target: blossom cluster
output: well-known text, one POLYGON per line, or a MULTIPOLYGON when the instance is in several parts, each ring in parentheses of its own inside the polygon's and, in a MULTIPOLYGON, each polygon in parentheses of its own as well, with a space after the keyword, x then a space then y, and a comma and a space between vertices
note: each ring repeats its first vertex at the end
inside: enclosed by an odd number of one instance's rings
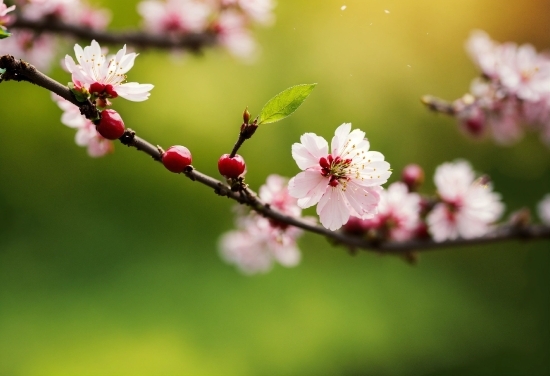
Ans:
POLYGON ((406 177, 403 173, 403 182, 395 182, 382 192, 378 212, 373 219, 363 220, 354 218, 347 223, 344 228, 345 232, 361 235, 366 235, 374 239, 383 240, 404 241, 417 238, 431 238, 437 242, 460 238, 469 239, 482 236, 490 232, 495 222, 501 218, 504 210, 500 195, 492 191, 492 187, 487 176, 477 178, 470 164, 462 160, 442 164, 435 170, 434 181, 437 191, 437 199, 429 199, 409 190, 410 185, 406 183, 406 177))
POLYGON ((254 23, 268 25, 273 21, 273 14, 274 2, 270 0, 144 0, 138 4, 138 11, 143 18, 146 29, 153 33, 178 37, 187 34, 209 32, 216 35, 220 44, 237 57, 246 58, 251 58, 257 46, 249 29, 254 23))
MULTIPOLYGON (((6 6, 0 3, 0 25, 4 22, 9 26, 18 15, 30 20, 46 19, 50 22, 61 22, 85 27, 96 30, 103 30, 108 26, 111 16, 109 10, 93 7, 83 0, 17 0, 17 14, 4 16, 2 9, 6 6)), ((29 62, 41 70, 48 70, 56 55, 60 39, 48 33, 36 33, 29 30, 16 29, 10 30, 12 36, 1 41, 0 46, 0 55, 9 54, 29 62)), ((13 6, 6 10, 13 10, 13 6)))
POLYGON ((54 94, 53 93, 52 98, 63 112, 61 119, 61 123, 69 127, 77 130, 75 137, 75 142, 78 146, 87 147, 88 155, 92 157, 100 157, 112 152, 114 148, 113 142, 104 138, 97 132, 96 127, 93 122, 82 115, 78 107, 66 100, 54 94))
POLYGON ((21 9, 21 13, 25 18, 33 20, 45 19, 46 18, 53 21, 61 21, 65 23, 83 26, 93 29, 100 30, 105 29, 108 25, 111 19, 111 15, 109 11, 105 9, 97 8, 93 7, 86 2, 81 0, 19 0, 18 2, 21 9))
MULTIPOLYGON (((436 243, 459 238, 470 239, 487 235, 504 213, 504 207, 499 194, 494 192, 487 176, 477 177, 470 164, 462 160, 441 164, 435 171, 434 180, 437 192, 435 198, 422 195, 414 191, 423 181, 423 172, 418 165, 409 165, 404 169, 401 181, 392 183, 386 190, 376 187, 378 201, 375 205, 367 204, 369 215, 357 216, 359 209, 351 207, 345 195, 334 196, 330 191, 338 189, 337 185, 331 186, 329 176, 324 176, 325 180, 308 177, 314 191, 319 190, 321 185, 328 187, 323 194, 311 192, 319 197, 318 208, 322 225, 336 221, 344 221, 341 231, 350 235, 364 237, 373 241, 388 241, 403 242, 414 239, 433 239, 436 243), (341 207, 328 214, 320 209, 322 197, 335 201, 333 205, 341 207), (347 210, 346 221, 340 217, 347 210)), ((265 218, 254 212, 244 213, 240 210, 237 217, 237 229, 224 234, 220 241, 220 252, 223 259, 236 266, 246 274, 269 271, 275 261, 287 267, 294 266, 301 260, 296 241, 302 231, 294 227, 265 218)), ((287 185, 285 179, 273 174, 260 189, 260 200, 289 217, 300 218, 305 201, 310 204, 314 196, 295 198, 295 176, 287 185)), ((539 215, 544 223, 550 224, 550 194, 539 205, 539 215)), ((303 139, 312 151, 315 141, 319 142, 320 138, 315 139, 310 136, 303 139)), ((300 149, 295 154, 306 155, 306 149, 300 149)), ((324 152, 323 145, 316 144, 318 151, 324 152)), ((341 150, 338 146, 332 150, 341 150)))
POLYGON ((526 129, 540 132, 543 142, 550 146, 550 55, 537 52, 531 44, 518 45, 514 43, 500 44, 492 40, 484 31, 474 31, 466 44, 466 48, 474 62, 481 71, 481 77, 474 79, 468 94, 453 102, 452 111, 458 120, 462 130, 468 134, 477 137, 489 134, 500 144, 510 144, 520 139, 526 129))
POLYGON ((83 101, 88 100, 94 103, 101 112, 101 119, 88 119, 81 115, 79 108, 70 102, 56 95, 51 97, 63 111, 61 122, 69 127, 77 129, 75 140, 77 145, 87 147, 88 154, 93 157, 99 157, 113 151, 113 145, 111 140, 119 138, 124 131, 124 125, 119 115, 113 110, 104 110, 111 105, 110 99, 121 97, 133 101, 145 101, 149 96, 153 85, 134 82, 126 82, 126 74, 133 67, 135 59, 138 55, 134 53, 127 53, 125 46, 114 55, 106 55, 107 50, 103 49, 96 41, 92 41, 91 45, 83 48, 77 43, 74 47, 77 62, 67 54, 63 62, 64 67, 71 75, 72 82, 68 84, 78 100, 83 101), (97 124, 91 120, 100 120, 97 124))
MULTIPOLYGON (((302 235, 303 231, 295 227, 266 218, 253 211, 247 213, 237 210, 237 217, 236 221, 237 229, 226 233, 221 237, 219 247, 222 258, 231 264, 235 264, 243 273, 250 274, 269 271, 275 261, 286 267, 292 267, 297 265, 301 259, 301 255, 296 243, 297 239, 302 235)), ((270 175, 259 191, 260 200, 272 208, 285 215, 297 218, 301 217, 301 209, 297 204, 297 200, 290 195, 287 186, 287 179, 277 175, 270 175)))
MULTIPOLYGON (((422 196, 416 191, 424 180, 424 172, 419 165, 409 165, 403 171, 400 181, 392 183, 385 191, 382 187, 391 174, 390 166, 381 153, 369 150, 370 144, 363 131, 351 128, 351 124, 345 123, 337 128, 331 142, 331 152, 325 139, 313 133, 305 133, 292 147, 292 155, 299 168, 303 170, 285 184, 285 179, 275 175, 269 177, 266 184, 260 188, 260 199, 267 205, 290 217, 300 218, 302 209, 317 205, 316 211, 323 226, 332 231, 340 230, 351 235, 365 237, 373 241, 389 241, 402 242, 414 239, 433 239, 436 243, 459 238, 470 239, 488 234, 504 213, 504 206, 498 193, 494 193, 488 176, 477 177, 470 164, 462 160, 442 164, 435 170, 434 181, 437 191, 435 197, 422 196)), ((267 219, 254 212, 243 215, 241 211, 237 220, 237 229, 226 233, 220 241, 221 254, 225 260, 236 265, 246 273, 264 272, 270 269, 274 260, 286 266, 293 266, 300 260, 296 240, 301 231, 291 226, 267 219)), ((550 209, 550 196, 538 207, 544 221, 550 209)))
MULTIPOLYGON (((138 3, 137 10, 143 18, 143 25, 147 32, 164 36, 168 38, 177 38, 190 34, 205 33, 213 35, 219 44, 227 48, 230 53, 244 59, 252 58, 256 49, 256 44, 250 28, 255 24, 268 25, 274 20, 273 11, 275 5, 273 0, 145 0, 138 3)), ((0 0, 0 29, 4 30, 18 16, 31 20, 46 20, 84 27, 94 30, 105 30, 111 20, 111 14, 108 10, 91 6, 84 0, 17 0, 17 11, 14 15, 15 6, 8 7, 0 0)), ((0 43, 0 55, 11 54, 31 63, 41 70, 48 70, 55 56, 60 39, 46 32, 36 32, 24 29, 16 29, 11 31, 13 35, 0 43)))

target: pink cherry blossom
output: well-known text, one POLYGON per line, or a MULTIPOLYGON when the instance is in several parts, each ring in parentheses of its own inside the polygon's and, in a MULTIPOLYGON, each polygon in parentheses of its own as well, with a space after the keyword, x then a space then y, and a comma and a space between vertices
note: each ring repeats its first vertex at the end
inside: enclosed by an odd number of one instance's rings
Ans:
POLYGON ((255 232, 240 230, 234 230, 222 235, 219 244, 220 255, 227 263, 236 265, 244 274, 251 274, 270 271, 273 263, 273 258, 268 248, 266 248, 260 238, 255 236, 255 232))
POLYGON ((378 238, 389 239, 397 241, 404 241, 413 238, 420 223, 420 195, 409 192, 406 184, 402 182, 396 182, 380 193, 380 202, 378 208, 378 213, 371 219, 366 219, 362 220, 353 216, 344 227, 345 231, 350 233, 361 234, 369 230, 376 230, 378 238))
POLYGON ((386 182, 391 173, 388 164, 381 153, 369 150, 370 145, 363 131, 356 129, 351 131, 351 123, 344 123, 336 129, 331 145, 332 152, 328 153, 328 144, 326 140, 312 133, 306 133, 301 138, 301 143, 295 143, 292 147, 292 156, 303 171, 289 181, 289 191, 291 196, 298 198, 298 206, 306 208, 317 204, 317 213, 323 226, 331 230, 336 230, 346 223, 352 214, 362 219, 371 218, 377 213, 377 207, 380 200, 380 186, 386 182))
POLYGON ((378 212, 376 216, 382 222, 389 231, 389 238, 398 241, 403 241, 412 238, 419 224, 420 202, 420 196, 415 193, 409 193, 408 189, 405 183, 399 182, 395 182, 388 187, 388 189, 382 192, 378 212))
POLYGON ((61 121, 64 125, 77 130, 75 137, 76 144, 83 147, 86 146, 88 153, 91 157, 100 157, 106 154, 113 152, 114 148, 112 141, 103 138, 96 130, 95 125, 81 114, 79 108, 68 101, 54 94, 53 93, 52 98, 63 112, 61 119, 61 121))
POLYGON ((427 215, 427 224, 434 240, 439 242, 449 239, 455 239, 460 236, 467 239, 485 235, 491 230, 492 224, 500 218, 504 211, 504 205, 500 202, 501 198, 499 194, 492 192, 491 184, 482 178, 476 180, 474 172, 467 161, 457 161, 453 163, 445 163, 436 169, 434 179, 441 202, 436 204, 432 211, 427 215))
POLYGON ((148 0, 138 3, 138 11, 144 19, 146 27, 149 31, 156 33, 177 33, 181 34, 195 32, 200 32, 205 30, 208 24, 209 18, 213 12, 213 8, 203 1, 191 0, 169 0, 165 1, 151 0, 148 0))
POLYGON ((104 55, 99 44, 94 40, 91 44, 83 49, 80 45, 76 44, 74 48, 75 53, 79 66, 74 61, 68 54, 65 58, 65 64, 67 69, 72 75, 72 81, 77 89, 94 94, 100 99, 113 98, 120 96, 128 100, 135 101, 144 101, 150 96, 149 92, 154 86, 150 84, 141 84, 134 82, 126 82, 126 73, 133 67, 135 58, 138 57, 136 53, 126 53, 126 44, 116 55, 106 56, 104 55))
POLYGON ((550 194, 546 194, 543 199, 537 206, 538 215, 542 222, 548 226, 550 226, 550 194))
MULTIPOLYGON (((237 218, 237 229, 224 234, 220 240, 219 247, 222 258, 227 262, 235 265, 242 271, 247 274, 266 272, 271 269, 275 261, 284 266, 289 267, 296 266, 302 257, 296 243, 298 237, 302 235, 303 230, 262 217, 254 211, 244 215, 241 211, 237 218)), ((274 209, 286 215, 296 217, 301 216, 301 210, 297 205, 297 200, 288 194, 287 180, 277 175, 270 175, 267 179, 266 184, 260 188, 260 199, 274 209)))
POLYGON ((29 0, 22 8, 22 12, 25 17, 31 19, 36 20, 45 18, 56 19, 66 23, 84 26, 99 30, 104 29, 110 21, 111 17, 110 12, 105 9, 101 9, 91 6, 80 0, 29 0))
POLYGON ((17 7, 13 5, 9 7, 8 6, 4 4, 4 0, 0 0, 0 29, 6 30, 4 29, 7 29, 3 26, 8 24, 12 22, 13 16, 7 14, 12 11, 17 7))
POLYGON ((470 90, 471 94, 467 94, 453 103, 453 111, 461 127, 466 133, 477 137, 489 134, 500 144, 508 145, 519 140, 523 135, 525 129, 539 131, 544 142, 548 141, 550 122, 550 55, 537 52, 534 47, 528 44, 520 45, 513 43, 500 44, 492 40, 484 31, 474 31, 467 43, 466 47, 473 60, 483 73, 483 77, 473 80, 470 90))
POLYGON ((514 94, 520 99, 524 100, 537 101, 542 97, 550 94, 550 60, 548 56, 542 54, 538 54, 534 47, 528 44, 519 46, 513 44, 508 45, 509 52, 509 56, 508 60, 499 65, 498 70, 500 81, 510 94, 514 94))
POLYGON ((237 57, 244 59, 253 59, 256 48, 256 43, 247 27, 246 19, 243 14, 232 10, 227 10, 221 14, 215 24, 214 28, 217 32, 220 44, 227 48, 230 53, 237 57))
POLYGON ((27 18, 35 20, 41 19, 45 17, 55 17, 61 19, 63 19, 70 14, 70 9, 81 4, 78 0, 28 0, 26 4, 22 8, 23 13, 27 18))
POLYGON ((272 12, 275 6, 274 2, 271 0, 238 0, 238 3, 241 9, 253 20, 259 23, 264 24, 269 24, 273 22, 274 17, 272 12))
POLYGON ((266 180, 266 184, 262 185, 259 190, 259 197, 264 203, 268 204, 273 208, 286 215, 297 217, 301 216, 301 209, 297 204, 297 199, 290 195, 288 189, 288 179, 287 179, 275 174, 271 174, 266 180))
POLYGON ((496 70, 498 63, 497 48, 497 44, 490 38, 488 34, 480 30, 474 30, 471 34, 466 43, 466 49, 473 61, 487 77, 493 78, 497 76, 497 72, 496 70))
POLYGON ((13 30, 10 37, 1 40, 0 45, 0 55, 9 54, 33 64, 38 69, 44 71, 49 69, 56 52, 56 43, 55 39, 52 35, 44 34, 37 35, 31 31, 25 30, 13 30))

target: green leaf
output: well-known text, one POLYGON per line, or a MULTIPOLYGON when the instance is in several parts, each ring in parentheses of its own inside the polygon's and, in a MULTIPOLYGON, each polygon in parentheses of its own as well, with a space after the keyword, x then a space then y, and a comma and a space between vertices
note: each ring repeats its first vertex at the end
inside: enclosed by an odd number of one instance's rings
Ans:
POLYGON ((293 86, 283 91, 272 98, 264 105, 259 116, 258 125, 272 123, 279 121, 289 116, 298 109, 298 108, 306 99, 317 84, 304 84, 293 86))
POLYGON ((7 30, 6 30, 1 27, 0 28, 0 39, 3 39, 8 37, 11 36, 11 33, 7 32, 7 30))
POLYGON ((76 89, 75 90, 74 84, 73 82, 69 82, 67 85, 70 90, 74 95, 77 101, 80 102, 86 102, 88 99, 88 95, 76 89))

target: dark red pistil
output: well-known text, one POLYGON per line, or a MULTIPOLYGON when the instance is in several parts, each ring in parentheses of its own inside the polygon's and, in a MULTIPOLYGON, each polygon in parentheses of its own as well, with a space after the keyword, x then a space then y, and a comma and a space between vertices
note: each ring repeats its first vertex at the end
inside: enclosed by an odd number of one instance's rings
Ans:
POLYGON ((329 185, 333 187, 338 186, 340 179, 345 178, 345 172, 342 170, 347 167, 351 164, 351 159, 342 160, 338 155, 335 159, 331 154, 326 157, 321 157, 318 164, 322 167, 321 173, 323 177, 329 177, 329 185))
POLYGON ((114 98, 118 97, 118 95, 114 89, 112 85, 108 84, 106 85, 96 82, 90 85, 90 93, 100 98, 114 98))

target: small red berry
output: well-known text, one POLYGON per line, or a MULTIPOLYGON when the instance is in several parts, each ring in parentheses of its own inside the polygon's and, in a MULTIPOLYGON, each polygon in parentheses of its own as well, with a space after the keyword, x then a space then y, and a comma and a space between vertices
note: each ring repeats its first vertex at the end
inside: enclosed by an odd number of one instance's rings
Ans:
POLYGON ((110 109, 107 109, 101 112, 101 118, 99 122, 96 126, 96 129, 100 135, 107 139, 111 140, 115 140, 119 138, 124 134, 125 128, 124 123, 122 119, 118 113, 114 110, 110 109))
POLYGON ((232 178, 236 179, 245 172, 246 167, 244 159, 240 155, 236 154, 232 159, 229 154, 225 154, 220 157, 218 164, 218 169, 221 175, 225 176, 227 178, 232 178))
POLYGON ((165 167, 170 171, 175 173, 179 173, 183 172, 186 167, 190 165, 192 161, 192 157, 190 151, 186 147, 179 145, 171 146, 167 151, 163 153, 162 158, 162 162, 165 167))

